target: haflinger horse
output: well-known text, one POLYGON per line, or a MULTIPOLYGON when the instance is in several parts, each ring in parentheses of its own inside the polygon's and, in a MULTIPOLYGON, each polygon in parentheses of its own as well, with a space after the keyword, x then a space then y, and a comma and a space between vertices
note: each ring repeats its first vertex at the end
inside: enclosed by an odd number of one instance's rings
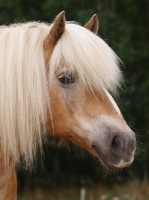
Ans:
POLYGON ((136 143, 135 134, 127 125, 118 107, 110 93, 116 93, 117 89, 120 85, 122 78, 121 72, 119 68, 119 59, 109 46, 99 37, 96 35, 98 30, 98 20, 95 14, 83 27, 75 23, 65 21, 65 13, 64 11, 59 14, 51 25, 45 23, 35 22, 9 25, 0 27, 0 200, 15 200, 17 197, 17 185, 15 168, 22 154, 27 166, 31 166, 35 155, 37 146, 42 149, 42 135, 46 132, 61 139, 71 141, 89 152, 94 156, 98 158, 105 167, 110 170, 117 170, 128 166, 133 162, 136 143))

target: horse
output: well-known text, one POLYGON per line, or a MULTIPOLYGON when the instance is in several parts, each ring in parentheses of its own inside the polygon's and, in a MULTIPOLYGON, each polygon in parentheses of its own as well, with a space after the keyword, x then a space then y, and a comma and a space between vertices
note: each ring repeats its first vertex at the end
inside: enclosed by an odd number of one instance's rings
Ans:
POLYGON ((86 150, 100 161, 108 170, 117 170, 128 166, 133 162, 136 145, 135 133, 131 130, 125 121, 120 110, 112 96, 117 93, 123 82, 123 77, 120 68, 120 60, 111 48, 97 34, 99 23, 96 15, 93 15, 89 21, 83 26, 73 22, 66 22, 65 17, 65 11, 59 13, 52 24, 40 22, 31 22, 16 24, 5 26, 0 26, 0 129, 0 200, 15 200, 17 197, 17 181, 15 168, 22 156, 27 166, 32 166, 37 147, 42 150, 42 137, 46 133, 64 140, 69 141, 86 150))

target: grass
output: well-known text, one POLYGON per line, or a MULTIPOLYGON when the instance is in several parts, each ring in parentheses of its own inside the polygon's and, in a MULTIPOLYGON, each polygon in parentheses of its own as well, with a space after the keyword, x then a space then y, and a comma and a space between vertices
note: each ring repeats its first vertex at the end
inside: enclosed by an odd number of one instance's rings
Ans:
MULTIPOLYGON (((100 185, 92 185, 84 187, 85 189, 85 198, 83 199, 82 200, 149 200, 149 184, 145 184, 135 181, 137 182, 130 182, 126 184, 120 185, 113 185, 112 187, 108 188, 106 186, 100 185)), ((81 199, 80 196, 80 189, 82 188, 76 187, 68 186, 66 187, 57 187, 48 189, 44 189, 38 188, 32 190, 32 189, 27 188, 23 191, 18 193, 18 200, 81 200, 81 199)))

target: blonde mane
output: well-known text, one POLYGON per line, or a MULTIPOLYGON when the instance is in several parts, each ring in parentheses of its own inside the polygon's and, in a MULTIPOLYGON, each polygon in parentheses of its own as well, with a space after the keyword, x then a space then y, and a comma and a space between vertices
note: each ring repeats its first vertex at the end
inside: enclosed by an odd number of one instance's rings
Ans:
POLYGON ((70 23, 66 23, 66 30, 58 42, 55 47, 49 64, 49 80, 47 79, 47 73, 45 65, 43 49, 43 42, 52 27, 43 23, 30 22, 32 23, 19 24, 8 26, 1 26, 0 29, 0 91, 0 147, 3 151, 4 158, 6 164, 9 163, 10 157, 15 162, 18 160, 21 154, 23 155, 25 160, 28 165, 32 163, 38 141, 40 147, 42 147, 42 134, 46 129, 45 125, 50 102, 50 97, 48 87, 49 81, 50 80, 52 82, 55 71, 59 67, 61 60, 65 60, 67 66, 76 71, 84 87, 92 89, 100 90, 104 88, 113 92, 119 84, 121 79, 121 73, 118 66, 119 60, 118 58, 108 45, 101 39, 86 29, 78 25, 70 23))
POLYGON ((46 36, 49 32, 48 26, 44 24, 32 23, 25 24, 13 25, 9 27, 4 26, 0 28, 0 53, 1 57, 0 62, 0 144, 3 151, 5 161, 6 165, 9 161, 10 157, 15 161, 19 160, 20 153, 24 155, 24 159, 28 165, 32 162, 35 153, 36 145, 37 140, 41 146, 41 130, 43 130, 46 119, 47 106, 48 102, 49 96, 47 88, 48 86, 46 73, 45 68, 45 63, 43 53, 43 42, 46 36))

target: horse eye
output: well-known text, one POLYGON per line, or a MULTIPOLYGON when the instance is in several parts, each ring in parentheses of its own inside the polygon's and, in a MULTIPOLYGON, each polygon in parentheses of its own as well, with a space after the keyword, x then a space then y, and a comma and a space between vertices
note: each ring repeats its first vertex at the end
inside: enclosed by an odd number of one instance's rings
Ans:
POLYGON ((65 74, 61 75, 58 77, 59 81, 63 84, 67 84, 74 83, 75 82, 75 78, 73 74, 65 74))

